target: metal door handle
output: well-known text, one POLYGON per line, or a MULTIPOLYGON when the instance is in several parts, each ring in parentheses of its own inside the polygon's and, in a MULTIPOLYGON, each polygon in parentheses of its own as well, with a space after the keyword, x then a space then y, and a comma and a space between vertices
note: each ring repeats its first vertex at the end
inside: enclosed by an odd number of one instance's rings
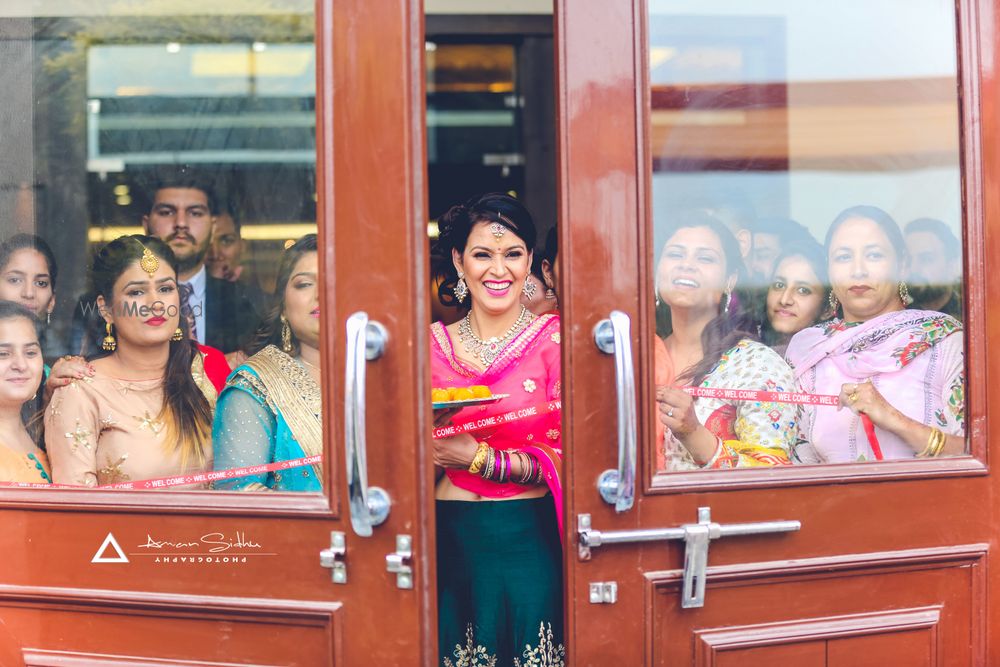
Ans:
POLYGON ((372 536, 372 528, 384 522, 389 514, 392 500, 384 489, 368 486, 366 447, 366 362, 378 359, 384 352, 388 336, 385 327, 374 321, 369 321, 367 313, 358 311, 349 317, 346 324, 347 341, 345 383, 345 435, 346 471, 352 527, 357 536, 372 536))
POLYGON ((578 556, 580 560, 590 560, 592 549, 603 545, 674 540, 684 540, 686 545, 682 590, 682 608, 704 607, 707 559, 710 540, 726 537, 791 532, 800 531, 801 521, 774 521, 734 524, 720 524, 711 521, 711 511, 709 507, 698 508, 698 523, 672 528, 613 531, 592 530, 590 514, 578 515, 578 556))
POLYGON ((634 502, 635 467, 637 444, 637 419, 635 378, 631 347, 630 320, 627 314, 616 310, 611 313, 609 319, 603 320, 596 325, 593 332, 595 343, 601 352, 614 355, 618 430, 618 468, 605 470, 598 478, 598 490, 604 501, 615 506, 616 513, 630 510, 634 502))

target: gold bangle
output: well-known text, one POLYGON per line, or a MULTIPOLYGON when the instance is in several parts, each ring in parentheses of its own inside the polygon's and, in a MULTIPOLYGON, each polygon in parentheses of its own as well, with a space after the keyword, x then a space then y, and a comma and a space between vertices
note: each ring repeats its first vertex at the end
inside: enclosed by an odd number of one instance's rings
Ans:
POLYGON ((930 436, 929 436, 927 445, 924 450, 917 455, 918 458, 933 458, 939 456, 946 443, 946 436, 941 430, 932 427, 930 436))
POLYGON ((936 445, 934 449, 931 453, 931 457, 938 457, 941 453, 947 441, 947 437, 943 432, 938 429, 935 429, 937 437, 936 445))
POLYGON ((489 447, 486 442, 479 442, 475 455, 467 471, 475 475, 479 473, 487 459, 487 450, 489 447))
POLYGON ((495 463, 495 452, 491 447, 487 447, 487 452, 485 466, 480 474, 485 480, 491 480, 493 475, 495 463))

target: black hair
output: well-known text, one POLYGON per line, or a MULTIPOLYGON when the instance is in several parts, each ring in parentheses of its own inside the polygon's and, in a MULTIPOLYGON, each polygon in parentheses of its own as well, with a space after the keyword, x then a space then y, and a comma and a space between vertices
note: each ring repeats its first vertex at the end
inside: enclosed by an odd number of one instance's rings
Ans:
POLYGON ((908 255, 903 235, 898 225, 890 215, 879 207, 868 205, 860 205, 847 208, 836 217, 828 229, 824 244, 829 259, 833 235, 846 220, 857 218, 870 220, 878 225, 886 235, 894 249, 901 267, 905 262, 908 255))
MULTIPOLYGON (((458 278, 452 257, 452 251, 464 253, 470 233, 475 225, 482 222, 497 223, 516 234, 530 251, 536 247, 537 231, 531 214, 521 202, 512 196, 501 193, 488 193, 468 200, 465 204, 453 206, 438 219, 439 236, 431 251, 431 266, 434 277, 439 279, 438 295, 442 305, 463 308, 455 297, 454 291, 458 278)), ((470 306, 468 300, 464 307, 470 306)))
MULTIPOLYGON (((43 408, 42 399, 46 377, 43 371, 39 385, 34 396, 23 403, 20 410, 21 421, 34 442, 42 443, 42 426, 41 413, 43 408)), ((31 310, 19 303, 0 299, 0 321, 15 319, 25 319, 31 324, 40 343, 41 327, 39 320, 31 310)), ((44 449, 44 445, 38 445, 44 449)))
POLYGON ((955 259, 961 257, 961 244, 949 226, 941 220, 930 218, 918 218, 907 224, 904 231, 907 235, 912 233, 925 232, 934 234, 939 239, 945 252, 945 256, 949 259, 955 259))
POLYGON ((206 197, 210 214, 215 215, 219 212, 218 201, 212 182, 207 176, 186 168, 182 168, 157 174, 155 178, 149 180, 146 188, 148 201, 147 210, 151 210, 156 199, 156 195, 159 191, 172 188, 181 189, 194 189, 203 192, 206 197))
MULTIPOLYGON (((159 418, 166 420, 168 431, 168 442, 181 453, 182 465, 193 455, 199 463, 204 463, 205 447, 211 443, 212 409, 192 376, 192 364, 196 355, 200 354, 196 344, 189 336, 187 317, 181 315, 178 320, 182 334, 181 340, 171 340, 164 383, 164 401, 159 418)), ((91 275, 95 296, 102 296, 109 307, 114 301, 113 284, 128 268, 140 260, 146 248, 159 259, 166 262, 177 273, 177 260, 171 248, 157 237, 136 234, 117 238, 103 247, 94 258, 91 275)))
POLYGON ((544 287, 545 283, 545 277, 542 268, 543 261, 547 261, 553 266, 558 255, 558 248, 557 231, 556 227, 551 227, 547 233, 544 247, 538 249, 534 254, 531 268, 531 272, 544 287))
POLYGON ((240 217, 237 212, 235 205, 231 201, 227 201, 224 205, 221 206, 219 211, 214 214, 219 215, 226 215, 233 221, 234 229, 237 235, 241 235, 242 222, 240 217))
POLYGON ((58 273, 58 266, 54 253, 46 241, 39 236, 33 234, 19 233, 8 239, 0 245, 0 272, 4 269, 10 261, 12 256, 18 251, 25 249, 35 250, 43 256, 46 262, 53 292, 55 290, 58 273))
MULTIPOLYGON (((727 312, 720 301, 718 314, 705 327, 701 334, 701 341, 704 354, 701 360, 679 373, 678 381, 698 385, 717 365, 723 354, 743 339, 756 339, 757 324, 746 310, 741 298, 732 298, 727 312)), ((736 238, 726 225, 711 215, 701 210, 682 211, 667 229, 667 243, 678 230, 686 228, 706 228, 716 235, 722 247, 725 264, 725 272, 727 276, 737 275, 736 286, 746 278, 746 270, 736 238)))
POLYGON ((734 235, 742 229, 753 229, 757 216, 755 208, 751 200, 744 191, 737 188, 718 188, 709 193, 694 197, 687 200, 685 208, 701 211, 713 216, 730 230, 734 235))
POLYGON ((782 246, 790 243, 809 242, 818 243, 808 229, 803 225, 792 219, 777 217, 764 217, 755 220, 751 230, 755 234, 768 234, 778 236, 782 246))
MULTIPOLYGON (((285 291, 294 269, 299 261, 306 253, 318 251, 318 242, 316 233, 311 233, 303 236, 283 252, 278 269, 274 294, 272 300, 272 306, 268 314, 258 328, 254 338, 248 347, 247 352, 251 356, 271 344, 282 349, 281 333, 283 328, 281 318, 285 304, 285 291)), ((292 355, 298 354, 299 344, 293 333, 291 341, 293 348, 292 355)))
POLYGON ((558 256, 558 231, 556 226, 553 226, 548 232, 546 236, 544 248, 542 252, 542 258, 549 261, 550 264, 554 264, 558 256))
MULTIPOLYGON (((774 273, 785 259, 793 257, 800 257, 806 261, 815 274, 818 282, 824 290, 820 315, 826 311, 830 293, 827 265, 827 252, 816 240, 803 241, 799 240, 786 245, 777 257, 774 264, 774 270, 769 278, 768 289, 774 281, 774 273)), ((771 347, 787 342, 788 336, 777 332, 771 326, 769 314, 763 322, 762 340, 771 347)), ((817 323, 813 321, 810 325, 817 323)))

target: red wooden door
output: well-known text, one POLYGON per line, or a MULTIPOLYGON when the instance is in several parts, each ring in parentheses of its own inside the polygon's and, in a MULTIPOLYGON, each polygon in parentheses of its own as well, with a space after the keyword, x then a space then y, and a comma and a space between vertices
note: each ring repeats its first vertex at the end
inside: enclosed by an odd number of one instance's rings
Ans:
POLYGON ((987 391, 989 376, 997 371, 996 337, 986 305, 1000 287, 984 262, 997 250, 997 196, 995 4, 988 0, 908 5, 906 18, 887 2, 845 7, 824 3, 622 2, 568 2, 557 2, 561 238, 566 387, 564 430, 568 442, 566 536, 568 644, 574 665, 983 665, 996 663, 996 577, 988 576, 998 528, 994 511, 997 482, 989 464, 999 447, 990 417, 998 407, 987 391), (655 333, 653 274, 662 220, 686 193, 704 187, 711 193, 737 184, 768 214, 800 218, 820 238, 837 211, 851 204, 878 203, 902 218, 918 217, 917 207, 943 206, 964 242, 967 442, 971 455, 931 460, 692 472, 656 471, 654 448, 653 346, 655 333), (619 413, 615 360, 595 345, 594 327, 616 309, 631 325, 626 356, 635 369, 637 407, 619 413), (709 542, 703 606, 682 603, 685 556, 684 530, 642 543, 626 531, 647 531, 699 524, 699 508, 710 508, 710 524, 687 529, 687 543, 709 542), (623 420, 634 422, 637 435, 633 504, 616 508, 601 499, 596 481, 605 469, 618 469, 623 420), (776 521, 799 522, 772 534, 726 536, 726 525, 776 521), (899 69, 892 54, 914 48, 923 53, 899 69), (892 196, 872 184, 880 178, 894 181, 892 196), (893 38, 904 33, 916 40, 907 47, 893 38), (923 56, 940 64, 922 69, 923 56))
MULTIPOLYGON (((340 0, 315 3, 316 85, 316 184, 320 255, 326 489, 320 494, 0 489, 0 660, 7 666, 19 655, 29 665, 157 664, 224 665, 405 665, 431 661, 436 649, 430 536, 432 475, 419 433, 428 431, 428 414, 418 388, 427 385, 425 361, 412 351, 427 349, 423 272, 426 250, 421 73, 411 60, 424 52, 419 2, 340 0), (388 519, 364 537, 353 530, 345 456, 345 403, 352 395, 345 383, 346 322, 359 311, 383 325, 389 337, 380 358, 361 364, 367 371, 367 481, 392 497, 388 519), (116 560, 113 548, 98 551, 111 535, 128 562, 94 562, 98 554, 116 560), (215 533, 216 552, 208 552, 203 537, 215 533), (330 550, 340 534, 342 554, 330 550), (161 545, 155 553, 145 547, 153 540, 161 545)), ((177 6, 168 16, 98 2, 84 14, 117 19, 137 10, 144 29, 184 26, 186 40, 209 43, 252 25, 310 26, 314 10, 306 3, 259 3, 250 19, 242 3, 221 3, 205 12, 177 6)), ((46 21, 23 2, 1 20, 0 40, 10 54, 44 49, 46 21)), ((310 58, 247 33, 241 37, 263 63, 266 48, 277 49, 257 84, 264 90, 272 77, 303 71, 310 58)), ((194 75, 224 77, 242 62, 224 58, 192 64, 194 75)), ((22 70, 5 69, 31 100, 43 93, 31 87, 31 58, 26 56, 22 70)), ((188 46, 156 32, 151 41, 181 56, 188 46)), ((29 115, 21 130, 31 127, 30 105, 18 96, 15 106, 29 115)), ((106 38, 128 43, 119 31, 106 38)))

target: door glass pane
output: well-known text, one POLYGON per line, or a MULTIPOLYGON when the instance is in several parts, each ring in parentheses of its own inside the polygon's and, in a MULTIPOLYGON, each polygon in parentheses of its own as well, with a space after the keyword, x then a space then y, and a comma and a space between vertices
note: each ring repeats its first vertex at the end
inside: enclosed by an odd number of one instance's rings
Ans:
POLYGON ((837 3, 768 0, 752 3, 718 0, 652 0, 649 5, 650 140, 656 307, 657 461, 660 471, 888 460, 965 454, 961 177, 955 5, 937 0, 908 2, 904 13, 893 0, 837 3))
POLYGON ((0 367, 19 376, 18 389, 0 397, 7 409, 21 409, 26 427, 0 437, 0 481, 112 488, 320 490, 321 429, 315 173, 315 59, 313 3, 304 1, 131 3, 62 1, 47 3, 6 3, 0 14, 0 71, 5 107, 0 122, 5 156, 0 165, 0 304, 0 367))

